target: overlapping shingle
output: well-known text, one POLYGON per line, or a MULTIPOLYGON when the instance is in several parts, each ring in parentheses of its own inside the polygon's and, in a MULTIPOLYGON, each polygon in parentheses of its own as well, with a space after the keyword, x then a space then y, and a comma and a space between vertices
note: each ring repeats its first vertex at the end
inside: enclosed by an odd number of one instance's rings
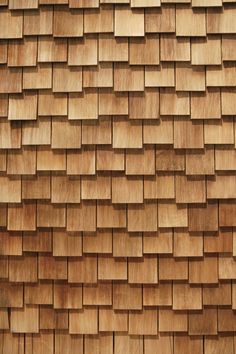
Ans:
POLYGON ((231 354, 235 353, 236 265, 236 188, 235 117, 236 3, 232 0, 0 0, 0 287, 0 353, 5 354, 66 354, 160 354, 231 354))

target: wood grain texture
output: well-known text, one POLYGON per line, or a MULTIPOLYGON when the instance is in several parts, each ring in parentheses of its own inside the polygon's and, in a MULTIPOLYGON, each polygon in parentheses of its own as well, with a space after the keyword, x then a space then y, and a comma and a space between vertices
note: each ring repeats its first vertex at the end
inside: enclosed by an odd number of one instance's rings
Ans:
POLYGON ((236 0, 0 0, 0 354, 235 354, 236 308, 236 173, 236 48, 236 0))

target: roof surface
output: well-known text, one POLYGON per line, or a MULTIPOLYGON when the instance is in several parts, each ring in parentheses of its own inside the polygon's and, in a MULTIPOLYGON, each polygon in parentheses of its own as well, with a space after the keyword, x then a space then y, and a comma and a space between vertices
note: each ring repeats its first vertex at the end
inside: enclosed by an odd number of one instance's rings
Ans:
POLYGON ((0 0, 0 354, 235 354, 236 311, 236 176, 235 124, 236 106, 236 0, 34 0, 0 0))

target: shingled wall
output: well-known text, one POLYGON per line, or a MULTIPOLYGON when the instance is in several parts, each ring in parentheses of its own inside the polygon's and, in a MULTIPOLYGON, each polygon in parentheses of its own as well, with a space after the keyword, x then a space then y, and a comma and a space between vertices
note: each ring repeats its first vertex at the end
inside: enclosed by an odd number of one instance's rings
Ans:
POLYGON ((99 0, 0 0, 0 323, 0 354, 234 354, 236 350, 236 258, 236 161, 234 117, 236 113, 236 0, 99 0))

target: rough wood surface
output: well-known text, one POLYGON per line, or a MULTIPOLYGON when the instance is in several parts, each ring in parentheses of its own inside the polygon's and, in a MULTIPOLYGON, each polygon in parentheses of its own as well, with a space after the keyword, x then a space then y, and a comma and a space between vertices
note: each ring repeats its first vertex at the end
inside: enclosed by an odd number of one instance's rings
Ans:
POLYGON ((236 125, 236 0, 0 0, 0 354, 236 354, 236 258, 236 125))

